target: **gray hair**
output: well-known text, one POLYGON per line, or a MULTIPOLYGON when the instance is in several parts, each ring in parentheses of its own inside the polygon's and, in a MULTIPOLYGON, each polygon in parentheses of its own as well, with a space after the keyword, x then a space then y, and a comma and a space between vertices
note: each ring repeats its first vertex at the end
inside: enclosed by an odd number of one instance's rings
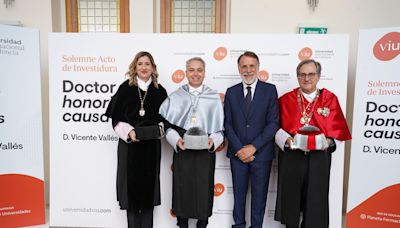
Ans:
POLYGON ((202 58, 198 57, 194 57, 189 59, 186 61, 186 69, 188 69, 189 65, 192 61, 198 61, 202 63, 205 70, 206 64, 205 62, 202 58))
POLYGON ((316 61, 313 59, 306 59, 308 60, 304 60, 299 63, 296 69, 296 72, 298 76, 300 73, 300 69, 303 65, 313 63, 315 65, 317 74, 320 75, 321 73, 321 67, 320 63, 316 61))

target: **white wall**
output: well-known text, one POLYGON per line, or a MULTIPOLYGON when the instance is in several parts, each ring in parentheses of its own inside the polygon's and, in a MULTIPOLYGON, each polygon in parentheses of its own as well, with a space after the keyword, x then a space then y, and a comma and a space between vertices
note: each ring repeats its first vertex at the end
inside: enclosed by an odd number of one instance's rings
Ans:
MULTIPOLYGON (((400 1, 396 0, 338 0, 332 1, 320 0, 317 8, 313 12, 308 8, 306 0, 227 0, 227 31, 234 33, 297 33, 297 24, 323 24, 328 26, 328 33, 345 33, 350 35, 350 49, 349 70, 347 115, 350 126, 352 122, 352 117, 358 33, 359 29, 382 27, 400 26, 400 18, 398 14, 400 7, 400 1)), ((20 20, 27 27, 31 27, 40 29, 41 59, 43 106, 45 173, 45 179, 48 183, 48 159, 49 155, 48 117, 48 75, 47 34, 52 31, 56 32, 65 31, 65 4, 63 0, 16 0, 11 8, 6 8, 0 1, 0 21, 20 20)), ((131 0, 130 5, 131 25, 131 32, 140 33, 146 33, 159 32, 159 12, 160 0, 131 0)), ((347 145, 346 160, 348 164, 350 145, 347 145)), ((347 182, 345 184, 344 196, 346 200, 347 193, 347 182)), ((348 174, 348 166, 346 166, 345 171, 346 182, 348 174)), ((294 69, 295 66, 288 66, 294 69)))
POLYGON ((156 13, 157 9, 155 7, 155 1, 151 0, 130 0, 130 31, 134 33, 152 33, 156 31, 156 25, 155 21, 156 17, 156 13))

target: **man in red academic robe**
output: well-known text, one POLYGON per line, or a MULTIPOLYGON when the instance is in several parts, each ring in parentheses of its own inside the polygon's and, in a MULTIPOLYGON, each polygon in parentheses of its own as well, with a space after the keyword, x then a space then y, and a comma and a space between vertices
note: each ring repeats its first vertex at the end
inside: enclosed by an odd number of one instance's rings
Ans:
POLYGON ((297 78, 300 87, 288 92, 279 98, 281 128, 277 133, 275 139, 280 149, 278 160, 278 190, 275 219, 290 228, 299 227, 300 221, 300 212, 302 212, 301 228, 329 228, 329 204, 328 200, 331 159, 331 153, 335 151, 338 144, 351 138, 350 132, 336 96, 326 89, 316 89, 321 73, 321 65, 314 60, 310 59, 299 63, 297 70, 297 78))

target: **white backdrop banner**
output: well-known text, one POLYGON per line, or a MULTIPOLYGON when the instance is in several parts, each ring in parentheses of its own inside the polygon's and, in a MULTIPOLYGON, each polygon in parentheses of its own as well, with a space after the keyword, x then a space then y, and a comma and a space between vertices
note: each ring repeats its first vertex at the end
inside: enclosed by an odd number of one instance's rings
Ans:
POLYGON ((351 154, 347 216, 346 224, 350 228, 363 227, 367 228, 378 227, 384 228, 395 227, 400 227, 400 177, 399 173, 400 155, 400 58, 400 27, 364 30, 360 30, 359 38, 358 57, 354 107, 353 126, 353 137, 351 154))
MULTIPOLYGON (((321 62, 323 69, 319 86, 327 88, 337 94, 343 110, 346 105, 348 50, 348 35, 291 35, 171 34, 50 34, 49 40, 50 80, 50 170, 51 174, 50 215, 51 225, 56 226, 126 227, 126 216, 124 211, 119 210, 116 195, 117 138, 113 132, 110 121, 103 115, 111 97, 122 82, 126 79, 124 75, 135 54, 141 50, 149 51, 154 56, 160 76, 159 81, 170 93, 185 83, 185 60, 195 56, 202 57, 206 62, 206 74, 205 83, 220 92, 222 99, 227 88, 241 81, 237 68, 237 57, 247 49, 256 52, 260 58, 260 79, 277 85, 279 96, 298 86, 295 69, 300 59, 313 58, 321 62)), ((215 193, 213 215, 210 219, 209 227, 230 227, 232 223, 233 195, 229 162, 226 156, 226 142, 225 147, 218 151, 215 178, 215 193)), ((171 181, 172 148, 163 141, 161 172, 161 205, 155 208, 154 227, 176 227, 176 221, 171 212, 171 181)), ((330 195, 331 207, 330 214, 331 227, 341 227, 343 159, 343 148, 338 148, 333 157, 330 195)), ((276 194, 276 176, 277 168, 274 164, 270 186, 264 227, 282 227, 273 220, 276 194)))
POLYGON ((0 227, 19 227, 45 223, 44 188, 43 157, 42 124, 40 70, 39 37, 39 31, 35 29, 7 26, 0 25, 0 141, 0 227))

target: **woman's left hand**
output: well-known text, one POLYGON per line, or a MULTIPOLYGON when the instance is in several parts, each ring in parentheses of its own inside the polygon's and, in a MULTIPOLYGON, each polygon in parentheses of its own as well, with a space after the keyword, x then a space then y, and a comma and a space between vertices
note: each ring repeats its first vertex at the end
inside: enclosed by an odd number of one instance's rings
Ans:
POLYGON ((140 141, 136 138, 136 134, 134 130, 133 130, 129 132, 129 136, 133 143, 134 142, 138 142, 140 141))

